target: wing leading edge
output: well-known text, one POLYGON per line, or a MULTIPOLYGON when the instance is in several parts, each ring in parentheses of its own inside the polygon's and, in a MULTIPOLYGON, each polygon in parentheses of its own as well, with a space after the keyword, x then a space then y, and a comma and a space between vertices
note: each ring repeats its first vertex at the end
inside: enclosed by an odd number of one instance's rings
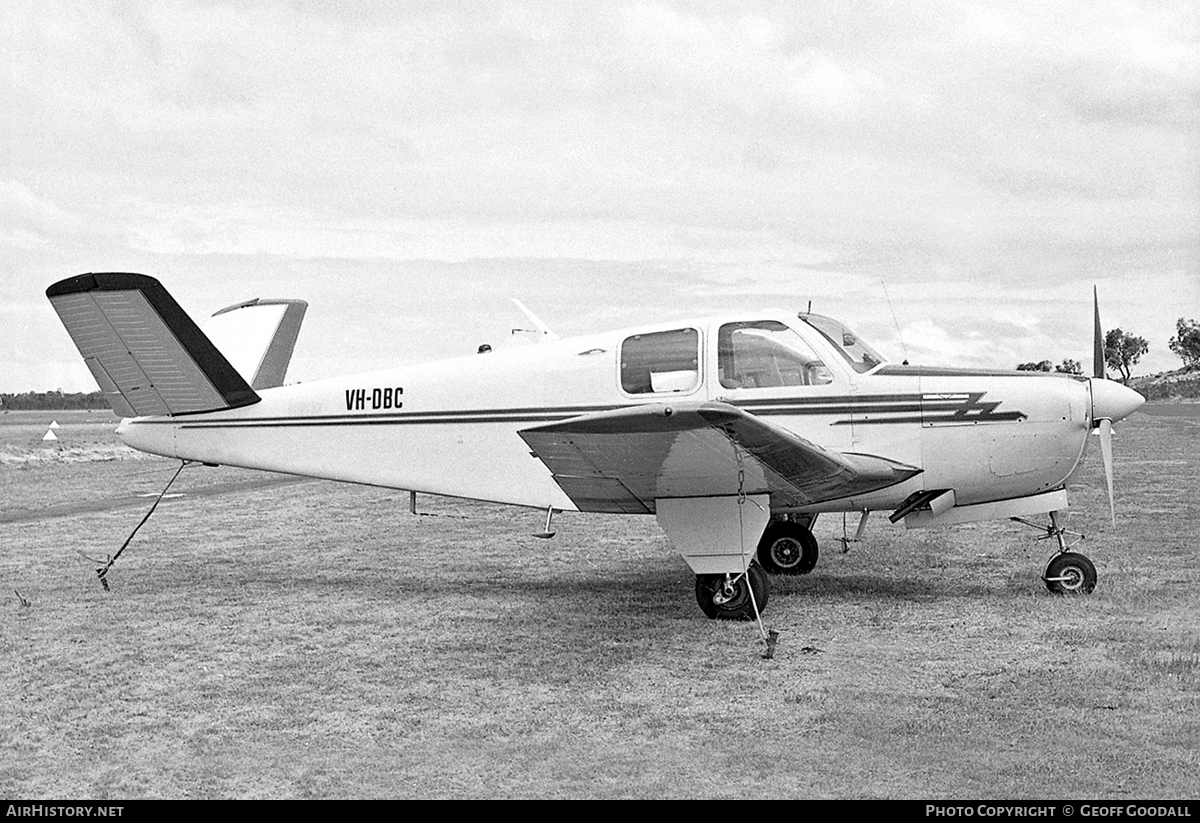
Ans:
POLYGON ((802 506, 871 492, 899 483, 921 472, 918 468, 877 456, 839 453, 820 446, 723 402, 644 405, 597 413, 523 430, 518 433, 551 471, 557 483, 581 511, 636 513, 654 513, 655 499, 769 493, 775 506, 802 506))

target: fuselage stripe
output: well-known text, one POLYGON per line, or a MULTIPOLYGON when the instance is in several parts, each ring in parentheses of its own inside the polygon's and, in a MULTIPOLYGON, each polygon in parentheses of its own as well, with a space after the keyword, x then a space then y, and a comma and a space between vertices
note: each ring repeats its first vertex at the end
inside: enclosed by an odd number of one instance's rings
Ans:
MULTIPOLYGON (((996 413, 999 402, 980 402, 983 392, 951 395, 888 395, 794 399, 754 399, 725 401, 747 412, 761 416, 851 416, 833 421, 831 425, 863 425, 948 422, 1005 422, 1022 419, 1026 416, 1018 411, 996 413)), ((408 411, 380 414, 346 414, 252 417, 233 419, 189 419, 184 423, 168 416, 136 421, 138 425, 179 425, 185 429, 207 429, 449 424, 488 423, 532 423, 557 422, 584 415, 639 406, 643 403, 599 406, 460 410, 408 411)), ((658 403, 670 401, 655 399, 658 403)))

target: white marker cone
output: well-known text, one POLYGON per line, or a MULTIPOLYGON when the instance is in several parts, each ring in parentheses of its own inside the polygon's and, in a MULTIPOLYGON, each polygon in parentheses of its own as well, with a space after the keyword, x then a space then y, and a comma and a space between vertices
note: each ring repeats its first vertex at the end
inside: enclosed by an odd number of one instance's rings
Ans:
POLYGON ((49 426, 49 429, 53 430, 55 429, 59 429, 60 427, 56 420, 53 420, 49 426))
POLYGON ((41 440, 46 441, 54 441, 58 440, 57 436, 54 433, 50 428, 48 430, 41 440))

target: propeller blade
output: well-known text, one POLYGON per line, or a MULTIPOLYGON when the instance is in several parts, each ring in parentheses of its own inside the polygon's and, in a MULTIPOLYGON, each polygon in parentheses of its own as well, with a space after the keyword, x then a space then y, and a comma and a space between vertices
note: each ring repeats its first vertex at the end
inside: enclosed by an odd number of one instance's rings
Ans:
POLYGON ((1093 376, 1098 378, 1105 379, 1105 356, 1104 337, 1100 317, 1098 302, 1098 290, 1094 285, 1094 338, 1093 361, 1093 376))
POLYGON ((1112 438, 1113 434, 1112 421, 1107 418, 1102 418, 1098 423, 1098 430, 1110 505, 1110 512, 1112 523, 1115 527, 1115 506, 1113 472, 1112 438))

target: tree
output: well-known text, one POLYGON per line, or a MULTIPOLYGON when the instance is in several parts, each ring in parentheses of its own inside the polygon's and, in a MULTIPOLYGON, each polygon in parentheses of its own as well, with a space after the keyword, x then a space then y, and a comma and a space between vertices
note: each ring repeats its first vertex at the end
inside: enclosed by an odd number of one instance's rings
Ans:
POLYGON ((1177 320, 1177 336, 1172 338, 1169 342, 1170 349, 1184 361, 1185 367, 1189 369, 1200 368, 1200 323, 1193 319, 1185 321, 1182 317, 1177 320))
POLYGON ((38 410, 106 409, 109 405, 100 391, 89 393, 64 393, 60 389, 50 392, 26 392, 19 394, 0 394, 0 405, 5 411, 38 410))
POLYGON ((1060 373, 1076 375, 1083 374, 1082 366, 1079 361, 1073 359, 1067 358, 1062 363, 1055 367, 1055 372, 1060 373))
POLYGON ((1018 364, 1016 369, 1020 371, 1032 371, 1051 372, 1051 364, 1049 360, 1041 360, 1043 361, 1018 364))
POLYGON ((1148 350, 1148 343, 1144 338, 1124 333, 1121 329, 1117 328, 1107 332, 1104 343, 1105 353, 1105 360, 1108 366, 1120 372, 1123 383, 1128 383, 1131 376, 1131 369, 1148 350))

